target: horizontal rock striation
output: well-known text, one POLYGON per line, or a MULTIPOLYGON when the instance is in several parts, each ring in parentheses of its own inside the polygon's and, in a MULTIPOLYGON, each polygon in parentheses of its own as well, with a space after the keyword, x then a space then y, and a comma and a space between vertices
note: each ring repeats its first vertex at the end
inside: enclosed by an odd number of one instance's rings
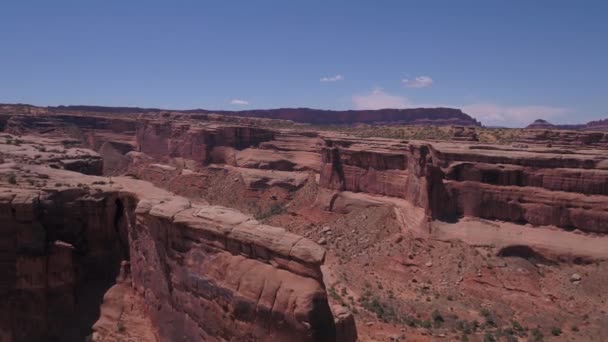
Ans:
MULTIPOLYGON (((53 338, 76 340, 85 336, 83 329, 93 322, 84 320, 86 309, 77 306, 84 298, 96 295, 87 292, 91 284, 110 283, 116 276, 120 260, 130 258, 133 286, 144 299, 161 340, 258 340, 335 341, 335 329, 319 267, 324 259, 325 251, 309 240, 287 232, 281 228, 263 225, 247 216, 228 208, 193 204, 183 198, 157 197, 139 199, 141 195, 128 190, 126 186, 121 189, 102 187, 97 190, 69 189, 57 192, 26 192, 3 189, 0 200, 2 251, 0 258, 4 275, 0 293, 11 300, 3 301, 1 331, 6 341, 28 341, 53 338), (84 318, 73 317, 74 311, 84 318), (28 330, 19 327, 34 326, 28 330)), ((141 187, 142 181, 131 185, 141 187)))
POLYGON ((588 232, 608 233, 608 172, 605 168, 606 160, 605 150, 589 150, 581 152, 562 151, 538 147, 527 148, 441 143, 411 142, 381 139, 357 139, 350 137, 327 136, 322 151, 320 185, 330 189, 369 193, 403 198, 418 206, 424 207, 430 217, 451 221, 461 216, 468 216, 542 225, 552 225, 566 229, 577 229, 588 232))
MULTIPOLYGON (((147 182, 123 177, 102 178, 38 164, 37 145, 24 135, 17 146, 0 141, 0 245, 0 337, 6 342, 48 340, 83 341, 90 333, 104 295, 117 279, 133 288, 133 294, 123 294, 138 296, 156 337, 162 341, 188 340, 193 341, 253 340, 336 341, 336 329, 320 269, 325 257, 325 250, 314 242, 281 228, 264 225, 249 216, 233 209, 194 202, 160 189, 147 182), (129 264, 130 273, 124 272, 124 264, 129 264)), ((268 178, 259 170, 247 169, 244 174, 252 186, 298 187, 306 181, 307 174, 294 177, 290 172, 277 174, 275 178, 268 178)), ((103 339, 114 310, 120 306, 115 295, 108 295, 107 312, 103 314, 95 340, 103 339)), ((62 143, 45 137, 49 149, 59 149, 62 143)), ((91 150, 73 148, 82 155, 95 155, 91 150)), ((164 171, 176 170, 172 166, 157 164, 164 171)), ((353 335, 352 330, 341 334, 353 335)))
POLYGON ((137 130, 137 150, 146 154, 160 158, 179 157, 196 161, 202 164, 212 162, 234 164, 235 151, 258 145, 262 142, 272 140, 274 133, 270 130, 245 126, 200 125, 195 123, 185 123, 179 124, 164 120, 139 120, 137 130))
POLYGON ((3 341, 33 341, 57 339, 67 341, 80 341, 87 335, 86 326, 90 328, 96 317, 95 308, 89 305, 103 294, 103 289, 115 276, 113 267, 125 254, 120 233, 115 225, 117 208, 114 202, 116 195, 100 196, 93 194, 86 196, 81 188, 60 192, 43 192, 2 188, 0 195, 0 240, 2 247, 0 254, 2 275, 0 314, 3 318, 0 323, 0 336, 4 337, 3 341))
POLYGON ((521 132, 516 140, 522 143, 542 144, 560 146, 572 146, 595 147, 608 148, 608 133, 604 132, 581 131, 546 129, 529 129, 521 132))

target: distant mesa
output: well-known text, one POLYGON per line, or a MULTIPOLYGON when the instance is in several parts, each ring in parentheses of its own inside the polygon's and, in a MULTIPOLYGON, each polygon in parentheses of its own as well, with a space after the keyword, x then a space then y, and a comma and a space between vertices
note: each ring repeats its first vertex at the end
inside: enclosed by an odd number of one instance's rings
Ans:
POLYGON ((557 125, 543 119, 538 119, 526 127, 528 129, 551 129, 574 130, 589 130, 604 131, 608 130, 608 119, 603 119, 589 122, 585 124, 573 124, 557 125))
POLYGON ((481 126, 480 122, 458 109, 452 108, 423 108, 401 109, 357 110, 348 110, 340 111, 304 108, 287 108, 233 111, 197 109, 189 110, 171 110, 152 108, 126 107, 78 106, 39 107, 21 104, 13 105, 0 105, 0 112, 4 109, 17 113, 21 112, 30 114, 44 112, 49 112, 57 114, 118 114, 122 115, 131 114, 135 115, 149 113, 171 112, 194 115, 199 114, 210 114, 214 113, 228 116, 249 117, 271 119, 289 120, 294 122, 317 125, 381 124, 433 125, 481 126))
MULTIPOLYGON (((289 120, 302 123, 315 124, 353 124, 357 123, 372 124, 398 124, 421 125, 450 125, 473 126, 481 126, 481 123, 459 109, 449 108, 424 108, 402 109, 356 110, 336 111, 305 108, 283 108, 279 109, 238 111, 214 111, 218 114, 275 119, 289 120)), ((202 110, 195 110, 187 112, 199 112, 202 110)))
POLYGON ((536 119, 535 121, 526 127, 526 128, 531 129, 550 129, 555 128, 555 125, 546 120, 542 119, 536 119))
POLYGON ((589 122, 586 124, 587 129, 594 130, 608 130, 608 118, 607 119, 603 119, 589 122))

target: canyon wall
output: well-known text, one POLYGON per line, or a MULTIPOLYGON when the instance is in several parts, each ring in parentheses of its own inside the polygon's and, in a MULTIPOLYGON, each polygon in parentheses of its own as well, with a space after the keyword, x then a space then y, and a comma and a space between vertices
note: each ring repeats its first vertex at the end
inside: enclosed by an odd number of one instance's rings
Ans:
MULTIPOLYGON (((143 327, 123 324, 135 304, 142 303, 140 312, 150 323, 144 332, 134 336, 153 336, 162 341, 283 340, 306 341, 336 341, 336 324, 329 305, 320 267, 325 257, 325 250, 311 241, 280 228, 261 224, 250 216, 233 209, 185 199, 140 180, 122 177, 104 178, 75 172, 61 164, 52 164, 56 158, 74 155, 94 165, 99 157, 95 152, 79 147, 71 147, 73 142, 39 137, 0 134, 0 270, 3 275, 0 285, 0 335, 3 341, 82 341, 92 333, 91 328, 100 316, 103 321, 95 325, 94 340, 104 340, 107 333, 132 338, 131 331, 143 327), (131 293, 131 309, 117 297, 117 293, 131 293)), ((224 134, 231 146, 239 147, 240 135, 224 134)), ((258 184, 263 180, 253 170, 249 181, 258 184)), ((336 321, 344 322, 349 320, 342 314, 336 321)), ((344 332, 349 336, 357 335, 353 330, 344 332)), ((304 180, 288 179, 296 185, 304 180)))
MULTIPOLYGON (((326 252, 313 242, 276 227, 264 226, 247 216, 228 208, 196 205, 182 198, 164 195, 141 199, 122 183, 120 191, 102 186, 90 191, 77 188, 51 192, 18 191, 3 188, 0 199, 3 283, 0 289, 2 300, 0 333, 4 341, 32 341, 58 338, 64 341, 83 340, 96 317, 94 301, 99 300, 118 274, 120 260, 130 260, 133 288, 143 297, 159 337, 163 340, 256 340, 335 341, 335 328, 319 268, 326 252)), ((143 182, 131 181, 135 187, 142 187, 143 182)))
MULTIPOLYGON (((178 173, 185 169, 198 171, 210 164, 228 165, 245 170, 270 170, 290 172, 319 172, 319 186, 334 190, 358 192, 402 198, 426 210, 429 217, 445 220, 455 220, 464 215, 542 225, 553 225, 563 228, 594 232, 605 232, 607 184, 606 135, 600 132, 525 130, 520 136, 520 143, 512 145, 487 145, 471 142, 452 143, 423 141, 407 141, 378 138, 357 138, 340 134, 270 129, 256 126, 231 124, 215 121, 175 121, 173 115, 140 118, 132 122, 116 124, 117 118, 109 116, 94 125, 94 120, 77 119, 66 116, 51 117, 50 121, 69 122, 98 137, 98 146, 109 166, 104 172, 127 169, 131 160, 126 155, 135 150, 159 162, 171 165, 178 173)), ((17 125, 9 119, 6 126, 9 131, 14 127, 33 127, 39 124, 17 125)))
POLYGON ((488 147, 481 145, 413 142, 399 142, 395 140, 342 138, 326 137, 322 153, 320 185, 331 189, 369 193, 404 198, 414 204, 426 208, 429 217, 445 220, 454 220, 462 216, 468 216, 541 225, 552 225, 566 229, 577 229, 588 232, 608 233, 608 174, 605 150, 590 150, 577 152, 539 148, 488 147))
POLYGON ((143 120, 138 120, 137 135, 137 147, 139 151, 158 158, 179 157, 196 161, 202 164, 211 162, 228 163, 234 163, 234 151, 244 149, 251 146, 256 146, 265 141, 272 140, 274 133, 269 130, 244 126, 230 126, 210 125, 204 126, 193 123, 176 124, 166 120, 143 120))

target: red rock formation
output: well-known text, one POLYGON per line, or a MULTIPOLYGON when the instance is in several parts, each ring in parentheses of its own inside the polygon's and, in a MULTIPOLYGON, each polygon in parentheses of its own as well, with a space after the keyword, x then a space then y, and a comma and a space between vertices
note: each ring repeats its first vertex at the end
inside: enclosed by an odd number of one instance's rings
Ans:
POLYGON ((313 124, 342 124, 365 123, 409 124, 420 125, 464 125, 481 126, 479 122, 458 109, 448 108, 385 109, 375 110, 359 110, 337 111, 302 108, 288 108, 261 110, 231 111, 210 111, 201 109, 181 111, 174 110, 170 111, 151 108, 123 107, 77 106, 63 106, 42 108, 26 105, 0 105, 0 113, 18 113, 29 114, 35 111, 48 113, 49 112, 59 114, 65 113, 76 114, 84 114, 89 116, 104 115, 122 116, 127 115, 134 115, 146 113, 157 114, 171 113, 202 117, 209 114, 216 113, 225 116, 235 116, 243 118, 249 117, 279 120, 285 120, 313 124))
POLYGON ((16 342, 54 336, 67 340, 74 340, 80 331, 66 326, 85 327, 92 322, 82 322, 68 314, 75 311, 84 317, 84 307, 77 308, 75 303, 82 300, 77 294, 86 295, 87 279, 95 279, 97 284, 103 279, 116 276, 119 261, 127 256, 125 248, 128 244, 134 286, 150 310, 152 321, 163 341, 185 338, 193 340, 210 340, 251 338, 262 342, 289 339, 299 341, 335 341, 333 317, 329 309, 319 267, 324 257, 324 250, 310 241, 276 227, 264 226, 233 210, 220 207, 193 206, 190 202, 179 198, 168 200, 156 199, 140 201, 135 193, 114 191, 90 192, 74 189, 53 194, 11 193, 4 189, 0 201, 3 245, 17 240, 12 249, 3 249, 2 258, 6 281, 0 290, 16 307, 3 307, 2 314, 13 312, 12 319, 3 322, 2 331, 16 342), (48 241, 70 241, 70 244, 57 243, 47 250, 48 241), (17 327, 35 324, 36 329, 21 329, 17 327), (128 242, 120 239, 128 235, 128 242), (77 262, 72 255, 79 255, 77 262))
POLYGON ((445 108, 392 109, 335 111, 304 108, 285 108, 281 109, 237 111, 216 111, 216 113, 224 115, 232 115, 244 117, 256 117, 274 119, 279 119, 312 124, 343 124, 366 123, 398 124, 421 125, 465 125, 480 126, 480 123, 458 109, 445 108))
POLYGON ((603 130, 608 130, 608 119, 600 119, 602 120, 591 121, 586 124, 586 128, 590 130, 600 130, 605 131, 603 130))
POLYGON ((265 141, 271 140, 274 132, 264 129, 242 126, 234 126, 200 125, 193 123, 176 124, 165 120, 139 120, 137 131, 137 147, 139 151, 159 158, 174 157, 179 157, 196 161, 202 163, 216 162, 234 164, 234 150, 240 150, 252 146, 256 146, 265 141))
POLYGON ((604 119, 593 121, 588 122, 584 124, 575 124, 559 125, 555 125, 545 120, 539 119, 526 127, 528 129, 536 129, 573 130, 582 130, 601 131, 608 130, 608 119, 604 119))
POLYGON ((399 142, 394 140, 325 137, 327 147, 323 147, 320 185, 332 189, 371 193, 403 198, 418 206, 425 208, 429 216, 442 219, 453 219, 463 215, 517 222, 525 222, 537 225, 553 225, 567 229, 577 229, 590 232, 608 233, 607 219, 608 203, 608 171, 599 168, 604 161, 601 152, 581 154, 558 154, 553 150, 536 150, 486 146, 482 145, 458 146, 442 143, 399 142))
MULTIPOLYGON (((21 150, 2 143, 1 156, 21 162, 0 164, 0 265, 3 276, 0 283, 0 335, 6 342, 46 340, 80 341, 90 334, 101 298, 117 279, 133 287, 134 293, 120 292, 141 298, 146 324, 161 341, 189 340, 336 341, 334 318, 329 306, 320 268, 325 256, 325 250, 311 241, 280 228, 265 225, 233 209, 193 202, 159 189, 146 182, 118 177, 108 184, 107 179, 35 165, 36 158, 28 154, 25 140, 21 150), (30 175, 45 183, 21 188, 30 175), (9 174, 19 171, 18 179, 11 183, 9 174), (124 266, 130 264, 130 273, 124 266)), ((108 299, 96 339, 109 335, 107 318, 117 305, 113 290, 108 299)), ((342 334, 353 336, 354 324, 341 323, 342 334)), ((124 321, 120 316, 116 324, 124 321)))
POLYGON ((536 144, 541 144, 559 146, 576 146, 597 147, 608 148, 608 133, 600 132, 580 131, 558 130, 524 130, 517 139, 518 142, 536 144))
POLYGON ((454 126, 456 127, 453 127, 453 133, 452 140, 459 141, 479 141, 479 137, 474 127, 473 127, 454 126))

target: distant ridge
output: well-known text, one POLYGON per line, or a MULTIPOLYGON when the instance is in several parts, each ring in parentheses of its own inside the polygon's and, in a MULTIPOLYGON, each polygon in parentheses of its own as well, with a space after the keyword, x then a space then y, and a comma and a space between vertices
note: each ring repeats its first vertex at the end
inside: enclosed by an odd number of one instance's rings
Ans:
POLYGON ((299 123, 333 125, 362 123, 367 124, 398 124, 421 125, 448 125, 481 126, 481 123, 459 109, 447 108, 384 109, 374 110, 350 110, 340 111, 304 108, 288 108, 234 111, 197 109, 189 110, 175 110, 152 108, 91 106, 82 105, 72 106, 40 107, 23 104, 0 105, 0 109, 4 112, 10 111, 28 113, 34 113, 46 110, 55 113, 94 113, 117 114, 139 114, 157 112, 174 112, 190 114, 205 114, 214 113, 231 116, 250 117, 273 119, 290 120, 299 123))
POLYGON ((595 121, 591 121, 585 124, 579 124, 557 125, 553 124, 543 119, 537 119, 525 128, 530 129, 551 129, 574 130, 608 130, 608 119, 597 120, 595 121))

